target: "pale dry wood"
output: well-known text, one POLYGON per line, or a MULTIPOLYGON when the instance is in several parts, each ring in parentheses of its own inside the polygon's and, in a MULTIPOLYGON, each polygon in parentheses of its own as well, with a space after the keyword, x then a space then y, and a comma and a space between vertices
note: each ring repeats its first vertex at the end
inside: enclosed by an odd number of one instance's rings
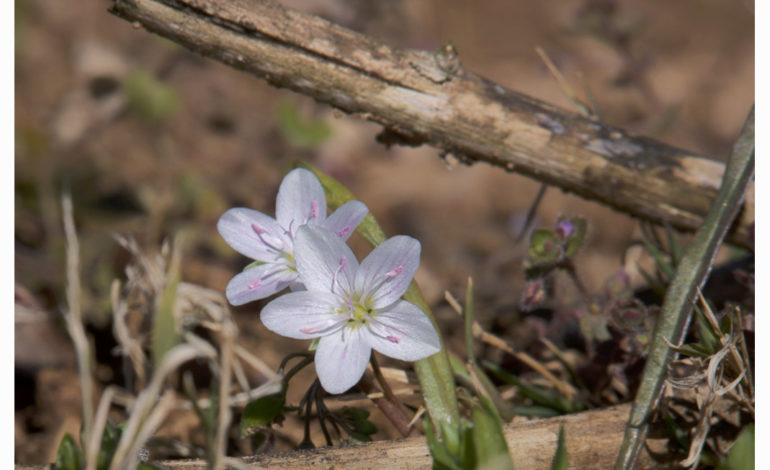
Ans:
MULTIPOLYGON (((629 411, 629 404, 552 418, 531 420, 519 419, 505 426, 505 435, 517 469, 549 469, 555 452, 559 426, 563 423, 565 427, 570 469, 591 469, 611 468, 621 443, 624 427, 629 411)), ((331 447, 267 456, 253 457, 240 460, 248 469, 281 468, 301 470, 306 469, 424 469, 431 468, 431 460, 424 436, 391 441, 382 441, 346 447, 331 447)), ((201 470, 207 468, 204 460, 162 461, 161 468, 177 470, 201 470)), ((644 452, 639 461, 638 469, 663 468, 644 452)), ((42 469, 44 466, 16 468, 42 469)))
MULTIPOLYGON (((349 113, 383 124, 385 130, 378 139, 387 144, 431 145, 468 163, 482 161, 526 175, 637 217, 691 231, 698 227, 716 194, 725 165, 646 138, 631 136, 622 130, 578 116, 503 87, 463 69, 454 48, 448 47, 435 53, 392 48, 369 37, 341 27, 320 18, 294 11, 266 0, 113 0, 112 12, 148 30, 168 38, 196 52, 266 79, 272 85, 288 88, 349 113)), ((742 246, 751 246, 754 219, 753 196, 749 197, 742 215, 727 240, 742 246)))

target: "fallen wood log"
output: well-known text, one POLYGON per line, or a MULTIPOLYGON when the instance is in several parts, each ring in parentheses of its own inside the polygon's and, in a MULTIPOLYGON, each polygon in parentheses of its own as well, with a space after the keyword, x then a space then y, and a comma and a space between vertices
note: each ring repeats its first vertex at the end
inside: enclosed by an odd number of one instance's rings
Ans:
MULTIPOLYGON (((266 79, 269 83, 299 92, 344 111, 381 124, 386 128, 379 138, 384 144, 431 145, 468 163, 481 161, 529 176, 643 219, 691 232, 699 226, 718 190, 725 164, 642 137, 631 136, 622 130, 565 111, 503 87, 463 69, 456 51, 450 45, 435 53, 394 48, 320 18, 288 9, 267 0, 113 0, 112 13, 176 42, 193 51, 266 79)), ((750 194, 741 215, 726 240, 746 248, 753 245, 754 199, 750 194)))
MULTIPOLYGON (((549 469, 555 452, 559 428, 563 424, 565 428, 567 449, 570 469, 611 468, 619 450, 630 408, 630 404, 545 419, 517 419, 512 423, 505 426, 505 435, 517 469, 549 469)), ((250 469, 284 468, 296 470, 325 469, 430 469, 432 462, 424 436, 390 441, 382 441, 343 447, 329 447, 272 455, 250 457, 238 460, 250 469)), ((208 467, 204 460, 184 460, 157 462, 162 468, 172 470, 203 470, 208 467)), ((637 469, 661 468, 644 450, 638 461, 637 469)), ((17 466, 16 469, 43 470, 48 466, 17 466)))

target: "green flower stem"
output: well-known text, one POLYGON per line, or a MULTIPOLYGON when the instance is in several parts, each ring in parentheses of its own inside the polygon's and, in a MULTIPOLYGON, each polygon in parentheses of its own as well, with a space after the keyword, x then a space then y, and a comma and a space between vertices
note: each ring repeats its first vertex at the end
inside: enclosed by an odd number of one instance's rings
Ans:
POLYGON ((754 109, 752 108, 731 153, 719 192, 704 221, 681 259, 665 297, 661 315, 650 348, 649 355, 638 392, 630 413, 622 445, 615 466, 617 470, 632 468, 643 445, 648 430, 651 413, 662 392, 668 364, 675 355, 669 344, 680 346, 699 290, 706 278, 720 245, 740 208, 749 182, 754 172, 754 109))

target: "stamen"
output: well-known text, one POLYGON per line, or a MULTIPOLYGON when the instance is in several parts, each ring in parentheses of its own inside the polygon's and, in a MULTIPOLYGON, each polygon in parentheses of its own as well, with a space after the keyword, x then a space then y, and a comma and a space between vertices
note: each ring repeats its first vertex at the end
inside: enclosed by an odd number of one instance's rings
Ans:
POLYGON ((391 342, 396 344, 400 343, 400 338, 390 335, 386 337, 387 340, 391 342))
POLYGON ((333 275, 332 285, 331 292, 335 292, 334 286, 335 287, 338 283, 338 275, 341 270, 345 268, 346 264, 346 259, 343 255, 340 259, 339 264, 333 275))
POLYGON ((273 238, 276 237, 270 237, 270 233, 256 224, 252 223, 251 226, 252 230, 254 231, 261 242, 267 247, 277 252, 282 252, 283 244, 279 238, 278 240, 278 244, 272 241, 268 241, 268 237, 273 238), (277 245, 280 244, 280 246, 277 245))
POLYGON ((402 273, 403 271, 403 267, 401 264, 392 270, 386 273, 387 278, 393 278, 402 273))
POLYGON ((311 334, 315 332, 316 330, 316 328, 312 327, 307 327, 299 329, 301 332, 307 334, 311 334))
POLYGON ((337 232, 337 235, 341 237, 345 237, 350 232, 351 228, 350 226, 345 226, 343 229, 337 232))
POLYGON ((261 279, 259 279, 254 281, 248 285, 248 289, 251 290, 255 289, 260 286, 261 283, 261 279))
POLYGON ((318 214, 318 202, 315 200, 314 199, 311 203, 311 211, 309 217, 310 218, 316 217, 318 214))

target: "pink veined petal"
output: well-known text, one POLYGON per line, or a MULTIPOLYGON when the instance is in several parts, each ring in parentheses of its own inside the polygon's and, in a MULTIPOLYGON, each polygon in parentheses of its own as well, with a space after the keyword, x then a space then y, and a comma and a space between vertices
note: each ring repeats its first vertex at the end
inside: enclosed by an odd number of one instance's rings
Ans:
POLYGON ((377 312, 371 319, 369 326, 369 336, 368 340, 373 349, 387 356, 406 361, 414 361, 428 357, 440 351, 441 346, 439 337, 433 325, 425 313, 412 303, 402 300, 393 305, 390 310, 377 312))
POLYGON ((347 240, 368 212, 366 205, 359 201, 348 201, 331 214, 321 225, 340 236, 343 240, 347 240))
POLYGON ((226 296, 229 302, 235 306, 241 305, 256 300, 268 297, 284 289, 297 280, 297 276, 296 272, 290 271, 284 264, 268 263, 250 268, 238 274, 231 279, 226 288, 226 296))
POLYGON ((401 235, 392 237, 375 248, 361 263, 355 279, 355 291, 365 297, 371 296, 375 308, 385 307, 395 302, 402 296, 409 286, 419 265, 421 246, 417 240, 408 236, 401 235))
POLYGON ((225 212, 220 218, 217 224, 217 228, 220 234, 231 247, 242 254, 258 261, 270 261, 276 258, 278 250, 285 249, 288 242, 283 230, 276 220, 258 211, 246 208, 232 208, 225 212))
POLYGON ((367 342, 364 328, 344 328, 334 333, 321 338, 317 347, 315 357, 316 371, 322 386, 328 392, 334 394, 342 393, 354 386, 362 378, 371 354, 371 348, 367 342))
POLYGON ((343 327, 349 315, 336 313, 338 299, 334 294, 319 292, 300 291, 286 294, 274 299, 264 307, 260 315, 261 322, 270 330, 281 335, 297 339, 310 339, 333 333, 343 327))
POLYGON ((340 295, 351 293, 353 277, 358 267, 358 261, 348 245, 339 237, 333 233, 323 228, 305 225, 298 230, 294 245, 294 254, 300 279, 309 291, 332 292, 340 295))
POLYGON ((289 172, 284 178, 279 189, 276 202, 276 218, 279 224, 293 233, 302 225, 307 223, 316 224, 324 220, 327 214, 326 198, 322 187, 316 176, 306 169, 298 168, 289 172))

